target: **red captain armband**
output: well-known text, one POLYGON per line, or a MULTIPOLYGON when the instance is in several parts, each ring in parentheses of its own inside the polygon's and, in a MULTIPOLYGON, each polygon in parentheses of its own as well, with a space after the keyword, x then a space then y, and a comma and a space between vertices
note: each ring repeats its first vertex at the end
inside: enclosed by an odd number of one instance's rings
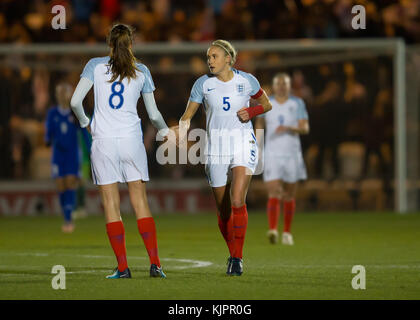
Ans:
POLYGON ((261 87, 259 90, 255 95, 251 96, 252 99, 257 99, 262 95, 264 91, 263 91, 261 87))
POLYGON ((250 107, 246 108, 245 110, 246 110, 248 114, 250 119, 254 118, 256 116, 265 112, 264 107, 261 105, 256 105, 258 106, 250 107))

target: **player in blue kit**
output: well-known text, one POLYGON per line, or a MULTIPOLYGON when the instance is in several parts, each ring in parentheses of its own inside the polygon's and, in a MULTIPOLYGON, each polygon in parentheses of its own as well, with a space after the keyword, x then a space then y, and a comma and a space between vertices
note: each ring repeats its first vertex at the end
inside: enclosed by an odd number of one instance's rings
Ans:
POLYGON ((49 110, 46 122, 46 134, 45 138, 47 145, 52 145, 52 176, 55 180, 59 194, 60 203, 64 217, 64 223, 61 230, 65 233, 73 233, 75 226, 72 220, 72 213, 75 208, 76 196, 76 191, 78 184, 78 180, 80 164, 80 151, 77 133, 81 129, 86 144, 90 149, 90 142, 87 130, 81 128, 73 115, 70 107, 70 103, 73 91, 73 87, 69 84, 65 82, 61 82, 56 87, 56 93, 57 105, 49 110))

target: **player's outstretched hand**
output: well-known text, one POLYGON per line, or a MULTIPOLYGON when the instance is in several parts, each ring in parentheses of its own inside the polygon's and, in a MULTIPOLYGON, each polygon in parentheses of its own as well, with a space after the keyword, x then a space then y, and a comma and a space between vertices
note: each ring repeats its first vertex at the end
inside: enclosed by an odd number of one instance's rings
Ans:
POLYGON ((177 147, 179 147, 179 126, 177 125, 169 128, 170 130, 167 136, 164 137, 164 141, 166 141, 168 140, 173 143, 176 144, 177 147))
POLYGON ((187 146, 187 142, 188 130, 180 128, 178 128, 177 139, 177 144, 178 148, 186 148, 187 146))
POLYGON ((289 128, 286 126, 281 125, 277 127, 275 132, 278 134, 281 134, 286 132, 289 131, 289 128))
POLYGON ((248 108, 244 107, 240 109, 237 113, 237 115, 240 121, 244 123, 249 121, 250 119, 248 112, 245 110, 248 108))

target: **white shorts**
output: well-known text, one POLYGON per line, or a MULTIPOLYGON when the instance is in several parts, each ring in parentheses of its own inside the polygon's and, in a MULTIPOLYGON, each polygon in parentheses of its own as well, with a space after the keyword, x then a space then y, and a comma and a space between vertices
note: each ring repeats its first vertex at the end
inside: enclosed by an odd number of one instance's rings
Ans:
POLYGON ((306 167, 301 153, 294 157, 272 157, 266 158, 264 163, 263 180, 266 181, 277 180, 281 180, 288 183, 295 183, 299 180, 303 180, 307 179, 306 167))
POLYGON ((114 138, 94 139, 92 143, 91 152, 91 165, 93 182, 97 185, 104 185, 119 182, 123 183, 140 180, 147 181, 149 180, 146 151, 141 137, 134 137, 130 138, 114 138))
POLYGON ((254 173, 258 163, 258 147, 256 143, 250 143, 250 145, 245 148, 240 152, 234 155, 229 156, 207 155, 205 166, 205 171, 210 187, 221 187, 226 185, 231 182, 232 174, 232 168, 242 166, 250 169, 246 172, 251 175, 254 173))

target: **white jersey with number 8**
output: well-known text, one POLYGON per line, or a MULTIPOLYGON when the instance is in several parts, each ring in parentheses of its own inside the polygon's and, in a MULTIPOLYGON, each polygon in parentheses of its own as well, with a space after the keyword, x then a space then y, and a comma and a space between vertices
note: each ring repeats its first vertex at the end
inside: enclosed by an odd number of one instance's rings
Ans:
POLYGON ((92 81, 94 85, 94 99, 95 103, 94 114, 90 125, 93 139, 91 150, 91 165, 93 181, 98 185, 105 185, 120 182, 121 183, 140 180, 145 181, 149 180, 146 151, 142 139, 141 121, 137 112, 137 102, 140 96, 141 92, 146 93, 153 92, 155 88, 149 70, 143 64, 137 63, 137 68, 141 71, 136 71, 137 77, 128 81, 127 77, 120 81, 109 82, 112 76, 108 65, 110 57, 92 58, 84 68, 81 76, 92 81))
POLYGON ((141 93, 153 92, 155 88, 151 75, 147 67, 140 63, 136 63, 137 68, 141 71, 136 71, 137 77, 129 80, 125 77, 122 82, 118 79, 111 83, 108 81, 113 77, 108 64, 110 57, 92 58, 86 65, 80 77, 89 78, 94 84, 94 102, 95 100, 94 114, 90 125, 93 139, 104 138, 138 137, 142 135, 141 126, 141 121, 137 112, 137 102, 141 93))

